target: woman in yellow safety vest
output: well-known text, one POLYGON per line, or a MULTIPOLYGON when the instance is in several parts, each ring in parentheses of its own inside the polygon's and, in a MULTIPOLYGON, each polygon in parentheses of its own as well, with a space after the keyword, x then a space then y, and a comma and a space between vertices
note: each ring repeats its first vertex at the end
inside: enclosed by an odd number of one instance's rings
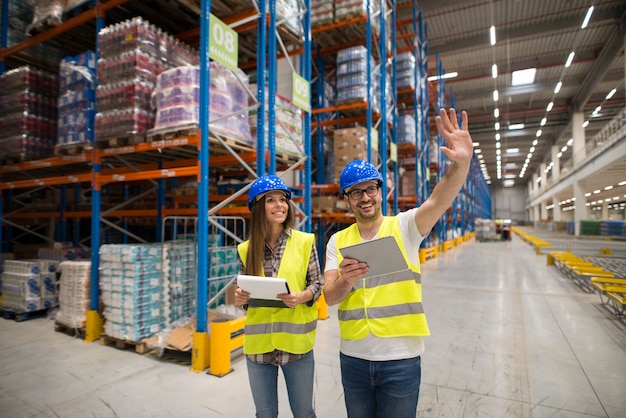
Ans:
POLYGON ((252 214, 248 240, 238 246, 242 274, 257 276, 285 278, 290 292, 275 295, 284 306, 278 308, 275 303, 250 299, 250 294, 239 287, 236 291, 235 302, 247 309, 244 339, 244 348, 250 384, 257 417, 278 417, 277 379, 279 365, 284 374, 291 410, 295 418, 316 417, 313 406, 314 366, 313 346, 315 341, 317 318, 317 300, 321 293, 321 273, 314 235, 292 229, 293 219, 291 204, 291 189, 276 175, 268 175, 259 178, 251 186, 248 196, 248 206, 252 214))

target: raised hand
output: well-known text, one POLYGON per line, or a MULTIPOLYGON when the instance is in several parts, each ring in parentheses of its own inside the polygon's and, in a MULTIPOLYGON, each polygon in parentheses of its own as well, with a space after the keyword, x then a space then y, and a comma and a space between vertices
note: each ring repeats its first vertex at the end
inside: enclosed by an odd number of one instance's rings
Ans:
POLYGON ((465 111, 462 112, 462 128, 459 127, 458 120, 455 109, 451 108, 449 111, 449 117, 445 109, 441 107, 440 115, 436 117, 436 123, 439 133, 445 138, 445 145, 440 146, 440 150, 451 160, 461 164, 465 164, 469 165, 473 154, 473 143, 468 130, 468 117, 465 111))

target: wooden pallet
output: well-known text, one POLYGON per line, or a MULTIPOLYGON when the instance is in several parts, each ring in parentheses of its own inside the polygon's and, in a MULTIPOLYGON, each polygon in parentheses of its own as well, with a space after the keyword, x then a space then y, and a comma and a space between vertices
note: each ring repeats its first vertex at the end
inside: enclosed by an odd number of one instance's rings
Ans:
POLYGON ((138 342, 126 340, 123 340, 101 334, 99 338, 100 344, 101 346, 113 345, 119 349, 134 349, 138 354, 144 354, 152 350, 143 342, 138 342))
POLYGON ((95 143, 96 147, 99 149, 113 148, 125 146, 141 144, 146 142, 145 134, 133 134, 123 135, 107 138, 101 139, 97 139, 95 143))
POLYGON ((54 152, 55 156, 73 155, 90 152, 93 148, 93 144, 89 141, 85 141, 85 142, 65 144, 60 144, 55 146, 54 152))
POLYGON ((176 126, 163 128, 153 129, 149 130, 146 134, 146 142, 150 143, 160 141, 183 137, 188 137, 197 135, 199 129, 197 125, 185 125, 181 126, 176 126))
POLYGON ((17 322, 21 322, 27 320, 44 317, 48 315, 48 309, 41 310, 28 312, 20 312, 5 308, 0 308, 0 315, 5 319, 12 319, 17 322))
POLYGON ((55 331, 58 332, 64 333, 69 336, 74 337, 81 339, 85 339, 85 335, 86 333, 85 328, 80 328, 70 327, 66 325, 59 322, 55 322, 55 331))

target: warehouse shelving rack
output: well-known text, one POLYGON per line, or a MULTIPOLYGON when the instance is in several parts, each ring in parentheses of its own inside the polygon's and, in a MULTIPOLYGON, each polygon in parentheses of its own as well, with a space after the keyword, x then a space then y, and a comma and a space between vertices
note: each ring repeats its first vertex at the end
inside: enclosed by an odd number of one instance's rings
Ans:
MULTIPOLYGON (((224 21, 239 31, 253 32, 259 47, 252 52, 263 51, 269 45, 268 57, 272 57, 266 66, 265 54, 258 54, 259 60, 254 62, 259 80, 257 94, 259 112, 256 151, 239 153, 218 135, 209 134, 208 130, 200 130, 192 135, 155 142, 104 150, 94 149, 79 156, 65 156, 23 163, 1 169, 0 176, 5 175, 0 190, 11 195, 17 189, 78 184, 91 186, 92 200, 91 212, 68 212, 63 207, 59 213, 4 213, 0 201, 0 222, 9 223, 13 219, 31 216, 58 218, 62 220, 91 218, 92 278, 91 286, 92 302, 88 318, 87 340, 94 341, 102 330, 102 320, 98 312, 98 252, 101 241, 101 221, 110 225, 106 217, 147 216, 162 220, 165 216, 189 215, 198 217, 199 247, 206 248, 209 216, 223 214, 248 216, 247 207, 226 207, 232 203, 241 203, 247 187, 230 196, 208 196, 209 167, 238 166, 252 176, 276 172, 278 160, 286 171, 301 170, 304 187, 303 198, 294 198, 295 202, 303 203, 298 216, 304 229, 310 230, 310 169, 310 114, 306 111, 303 118, 304 142, 303 157, 295 161, 289 157, 277 156, 273 134, 266 148, 263 136, 264 113, 268 114, 270 131, 274 129, 275 111, 272 105, 276 89, 276 45, 281 44, 284 56, 302 55, 301 76, 310 81, 310 37, 309 2, 304 0, 302 10, 303 38, 291 36, 286 43, 280 39, 280 34, 290 36, 276 19, 276 0, 261 1, 257 8, 253 3, 243 11, 241 2, 230 5, 227 0, 214 1, 219 10, 239 10, 235 15, 225 17, 224 21), (156 209, 134 210, 118 208, 112 211, 102 211, 100 197, 103 184, 134 181, 155 181, 158 192, 156 209), (164 208, 166 180, 198 178, 198 209, 164 208), (210 144, 219 144, 229 151, 226 155, 209 155, 210 144), (270 105, 264 110, 264 81, 267 75, 269 82, 270 105), (285 45, 293 44, 295 39, 304 51, 292 47, 288 52, 285 45), (115 159, 122 161, 111 169, 103 165, 115 159), (59 175, 53 171, 60 166, 67 170, 68 174, 59 175), (29 176, 26 180, 13 178, 16 173, 29 176)), ((57 36, 96 19, 96 33, 92 35, 97 48, 97 32, 103 27, 105 14, 123 4, 129 4, 131 0, 112 0, 104 3, 96 1, 96 6, 72 18, 17 45, 2 45, 0 60, 4 71, 6 58, 25 52, 31 46, 53 39, 57 36)), ((209 126, 208 103, 208 88, 210 77, 208 61, 211 0, 201 1, 199 28, 182 33, 181 37, 191 37, 200 33, 201 73, 201 112, 200 126, 209 126)), ((198 327, 194 342, 193 370, 203 370, 208 364, 208 340, 206 326, 206 280, 198 280, 198 327)), ((199 257, 197 278, 209 276, 205 257, 199 257)), ((161 235, 160 222, 156 222, 157 236, 161 235)))

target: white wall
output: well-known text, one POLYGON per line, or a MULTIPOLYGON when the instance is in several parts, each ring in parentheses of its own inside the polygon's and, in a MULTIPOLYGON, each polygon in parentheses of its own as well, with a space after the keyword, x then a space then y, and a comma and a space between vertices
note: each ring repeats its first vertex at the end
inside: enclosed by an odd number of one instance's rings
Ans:
POLYGON ((515 222, 529 222, 529 217, 526 208, 527 191, 525 185, 516 185, 512 187, 504 187, 491 185, 492 201, 492 215, 494 219, 510 219, 515 222))

